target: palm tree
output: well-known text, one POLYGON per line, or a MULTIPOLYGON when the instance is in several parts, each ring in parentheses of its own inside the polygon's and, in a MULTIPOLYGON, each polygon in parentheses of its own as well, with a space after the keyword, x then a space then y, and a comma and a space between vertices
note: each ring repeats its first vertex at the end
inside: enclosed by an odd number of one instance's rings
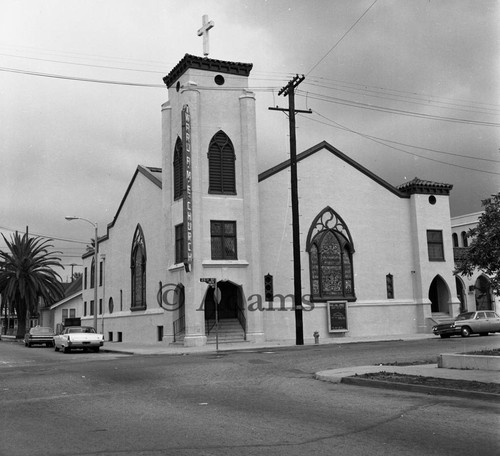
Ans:
POLYGON ((7 251, 0 251, 0 291, 16 312, 18 321, 17 337, 22 339, 26 330, 26 318, 28 312, 33 313, 37 311, 38 298, 42 297, 47 305, 62 299, 64 294, 60 275, 52 268, 62 267, 60 258, 54 255, 61 252, 51 252, 47 250, 53 246, 48 243, 52 240, 44 240, 39 237, 29 237, 27 233, 21 236, 16 232, 9 242, 2 233, 2 237, 7 245, 7 251))

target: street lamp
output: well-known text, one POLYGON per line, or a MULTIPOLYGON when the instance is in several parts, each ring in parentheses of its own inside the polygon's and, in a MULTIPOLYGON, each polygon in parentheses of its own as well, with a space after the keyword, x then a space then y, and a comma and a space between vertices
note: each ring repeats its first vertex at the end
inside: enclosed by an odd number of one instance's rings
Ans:
POLYGON ((98 332, 97 327, 97 321, 98 299, 97 282, 98 259, 98 226, 97 222, 93 222, 85 218, 74 216, 66 216, 65 219, 70 221, 75 220, 82 220, 87 222, 94 226, 95 233, 94 238, 94 297, 93 320, 93 325, 96 332, 98 332))

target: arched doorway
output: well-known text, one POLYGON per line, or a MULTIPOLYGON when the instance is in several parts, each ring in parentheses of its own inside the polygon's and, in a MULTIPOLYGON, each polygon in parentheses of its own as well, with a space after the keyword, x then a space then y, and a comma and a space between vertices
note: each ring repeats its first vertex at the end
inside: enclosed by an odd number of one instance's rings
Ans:
POLYGON ((475 290, 476 310, 493 310, 492 304, 491 293, 491 287, 489 279, 486 276, 482 275, 477 278, 475 285, 475 290))
POLYGON ((235 322, 236 325, 240 324, 242 332, 246 332, 246 318, 243 293, 241 286, 229 281, 219 281, 215 288, 209 286, 205 295, 204 304, 205 311, 206 331, 207 335, 209 335, 215 323, 216 315, 216 304, 217 306, 217 314, 220 325, 224 326, 226 323, 235 322))
POLYGON ((455 278, 456 286, 457 296, 460 302, 460 313, 467 311, 467 300, 466 295, 465 286, 461 278, 460 278, 456 276, 455 278))
POLYGON ((433 280, 430 285, 428 297, 431 302, 431 312, 434 313, 442 312, 443 313, 449 313, 449 309, 450 295, 448 287, 445 281, 438 274, 433 280))

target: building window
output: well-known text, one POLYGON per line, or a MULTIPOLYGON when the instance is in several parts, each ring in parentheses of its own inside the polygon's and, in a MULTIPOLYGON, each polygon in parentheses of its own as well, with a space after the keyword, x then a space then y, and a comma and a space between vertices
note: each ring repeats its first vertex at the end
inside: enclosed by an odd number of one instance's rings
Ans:
POLYGON ((103 283, 103 262, 102 260, 99 264, 99 286, 102 287, 103 283))
POLYGON ((311 293, 312 300, 345 299, 351 301, 355 301, 353 266, 352 257, 354 249, 350 234, 343 220, 330 208, 325 208, 316 218, 310 228, 307 241, 307 250, 309 254, 311 293))
POLYGON ((86 266, 84 269, 84 289, 87 289, 87 277, 88 271, 86 266))
POLYGON ((444 261, 444 253, 442 231, 440 230, 427 230, 427 237, 428 251, 429 261, 444 261))
POLYGON ((69 314, 70 318, 75 318, 76 316, 76 309, 72 308, 73 309, 69 309, 69 314))
POLYGON ((90 303, 90 310, 89 315, 93 316, 94 314, 94 300, 91 300, 90 303))
POLYGON ((66 318, 68 318, 69 313, 68 310, 69 309, 62 309, 62 321, 64 322, 66 318))
POLYGON ((452 236, 453 247, 456 248, 460 247, 459 246, 458 235, 455 233, 453 233, 452 236))
POLYGON ((99 302, 99 315, 102 315, 103 313, 102 303, 102 299, 100 297, 99 302))
POLYGON ((83 316, 87 316, 87 302, 84 302, 83 312, 83 316))
POLYGON ((173 169, 173 173, 174 177, 173 181, 174 185, 174 200, 181 198, 183 196, 184 178, 184 166, 183 159, 184 161, 182 142, 178 136, 175 146, 174 150, 173 169))
POLYGON ((142 229, 140 225, 138 225, 135 232, 132 245, 131 256, 131 287, 132 295, 131 310, 142 310, 146 308, 146 251, 144 238, 142 229))
POLYGON ((387 299, 394 299, 394 288, 393 275, 391 274, 387 274, 386 277, 386 283, 387 299))
POLYGON ((123 290, 120 289, 120 311, 123 311, 123 290))
POLYGON ((468 237, 466 232, 464 231, 462 231, 461 234, 463 247, 468 247, 468 237))
POLYGON ((91 265, 90 278, 90 287, 91 289, 94 288, 95 280, 95 261, 93 257, 91 265))
POLYGON ((112 314, 114 309, 114 304, 113 299, 114 298, 110 297, 108 303, 108 310, 110 314, 112 314))
POLYGON ((208 155, 209 167, 209 187, 208 192, 218 194, 236 194, 235 173, 235 157, 234 148, 230 139, 222 130, 215 134, 210 143, 208 155))
POLYGON ((211 252, 213 260, 236 260, 237 256, 236 221, 211 221, 211 252))
POLYGON ((182 263, 184 260, 184 235, 183 224, 182 224, 175 226, 175 263, 182 263))

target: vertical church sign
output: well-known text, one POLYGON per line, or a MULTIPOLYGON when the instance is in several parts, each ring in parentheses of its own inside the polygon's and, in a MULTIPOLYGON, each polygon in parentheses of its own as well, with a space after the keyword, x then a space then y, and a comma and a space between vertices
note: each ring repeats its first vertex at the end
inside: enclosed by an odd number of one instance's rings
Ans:
POLYGON ((185 174, 184 178, 183 201, 183 212, 184 246, 184 251, 183 260, 186 272, 189 272, 191 268, 193 255, 193 243, 192 210, 192 172, 191 149, 191 119, 188 105, 184 105, 182 111, 182 136, 184 156, 184 170, 185 174))

